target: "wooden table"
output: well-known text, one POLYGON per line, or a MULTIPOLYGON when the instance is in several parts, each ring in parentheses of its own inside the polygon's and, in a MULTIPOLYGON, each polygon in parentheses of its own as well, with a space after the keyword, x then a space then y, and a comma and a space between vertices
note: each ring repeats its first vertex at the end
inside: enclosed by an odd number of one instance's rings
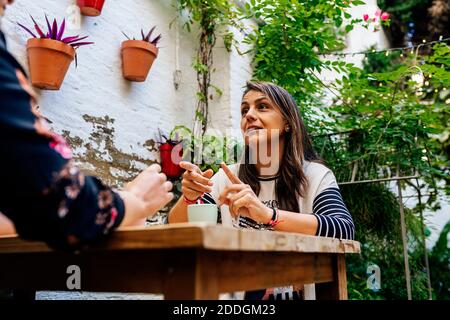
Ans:
POLYGON ((48 248, 45 243, 25 241, 15 237, 0 237, 0 289, 53 290, 67 290, 68 266, 77 265, 81 270, 81 291, 118 292, 163 293, 166 299, 217 299, 221 293, 250 290, 296 284, 315 284, 315 294, 317 299, 347 299, 347 287, 345 263, 345 254, 361 252, 359 242, 278 232, 250 230, 240 230, 219 225, 193 224, 175 224, 150 227, 145 229, 131 229, 116 231, 107 241, 74 254, 58 252, 48 248))

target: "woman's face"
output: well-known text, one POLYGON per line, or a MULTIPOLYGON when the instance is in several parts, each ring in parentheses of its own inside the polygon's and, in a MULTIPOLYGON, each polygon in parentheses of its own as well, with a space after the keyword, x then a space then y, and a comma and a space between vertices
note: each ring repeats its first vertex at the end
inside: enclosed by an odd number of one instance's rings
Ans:
POLYGON ((6 5, 14 3, 13 2, 13 0, 0 0, 0 16, 3 16, 4 14, 5 8, 6 10, 6 5))
POLYGON ((250 90, 243 98, 241 105, 241 128, 246 144, 266 142, 268 143, 272 141, 274 137, 278 138, 282 141, 286 126, 286 122, 284 119, 278 106, 273 103, 264 93, 258 91, 250 90))

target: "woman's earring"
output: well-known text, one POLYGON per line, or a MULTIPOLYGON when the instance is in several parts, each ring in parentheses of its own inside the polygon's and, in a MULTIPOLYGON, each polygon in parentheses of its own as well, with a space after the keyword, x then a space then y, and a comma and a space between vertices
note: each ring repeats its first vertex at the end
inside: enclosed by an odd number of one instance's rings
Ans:
POLYGON ((286 132, 289 132, 290 130, 290 126, 286 126, 285 129, 286 132))

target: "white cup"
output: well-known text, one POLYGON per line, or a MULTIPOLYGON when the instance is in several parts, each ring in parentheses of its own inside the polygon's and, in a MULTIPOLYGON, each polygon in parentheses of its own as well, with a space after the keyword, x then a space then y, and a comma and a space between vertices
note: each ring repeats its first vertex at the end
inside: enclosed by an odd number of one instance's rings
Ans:
POLYGON ((208 223, 217 224, 218 214, 218 209, 216 204, 191 204, 193 205, 188 205, 188 221, 191 222, 204 222, 208 223))
POLYGON ((240 228, 239 223, 240 218, 239 214, 237 217, 232 217, 230 212, 229 209, 228 205, 222 205, 220 208, 221 211, 222 225, 227 226, 231 226, 236 228, 240 228))

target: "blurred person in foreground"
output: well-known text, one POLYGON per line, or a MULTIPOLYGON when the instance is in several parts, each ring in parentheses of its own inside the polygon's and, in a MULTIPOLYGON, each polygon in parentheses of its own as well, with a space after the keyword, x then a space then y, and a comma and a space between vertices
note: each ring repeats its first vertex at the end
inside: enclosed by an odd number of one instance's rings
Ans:
POLYGON ((24 70, 12 55, 7 52, 5 37, 1 31, 1 20, 8 5, 12 4, 14 0, 0 0, 0 182, 0 235, 18 233, 21 238, 46 241, 51 246, 61 248, 72 248, 95 242, 109 234, 118 227, 144 225, 146 217, 153 215, 173 198, 172 185, 160 171, 159 165, 152 165, 141 173, 122 190, 116 192, 94 177, 86 176, 74 165, 70 148, 62 137, 52 132, 45 120, 38 112, 37 97, 28 81, 24 70))

